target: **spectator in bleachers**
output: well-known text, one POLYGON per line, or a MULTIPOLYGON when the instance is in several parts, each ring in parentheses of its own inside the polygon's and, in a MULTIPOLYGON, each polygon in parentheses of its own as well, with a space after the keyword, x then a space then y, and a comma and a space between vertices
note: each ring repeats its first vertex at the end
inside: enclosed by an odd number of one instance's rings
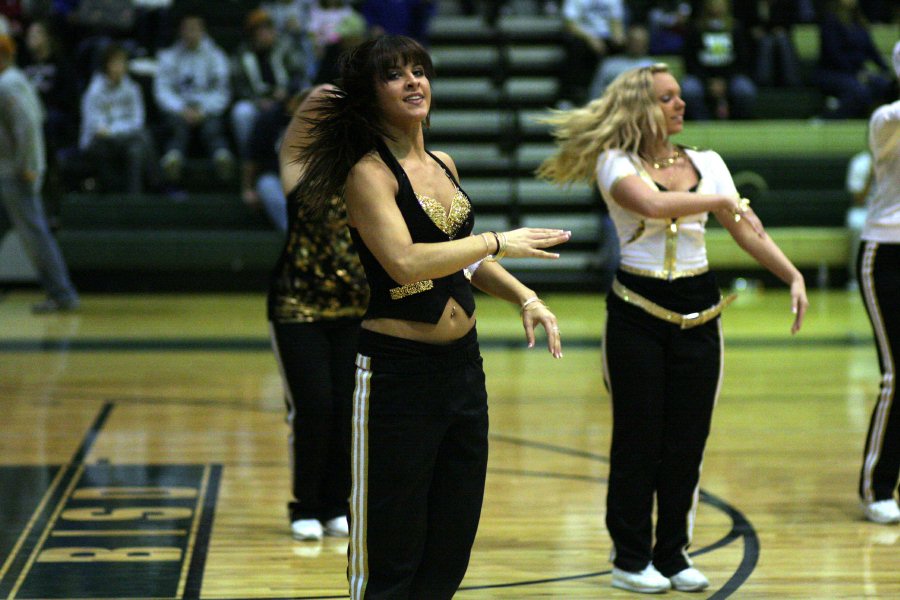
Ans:
POLYGON ((230 75, 228 58, 225 53, 206 33, 204 20, 200 15, 188 13, 181 19, 178 42, 159 53, 157 74, 154 80, 154 96, 168 130, 161 165, 169 181, 178 181, 188 152, 192 134, 197 133, 213 161, 220 179, 227 180, 231 178, 234 166, 234 157, 228 146, 224 130, 223 115, 230 101, 230 75))
POLYGON ((247 153, 241 169, 242 185, 242 201, 250 208, 254 210, 261 208, 271 222, 279 232, 286 233, 288 222, 285 196, 282 187, 279 171, 279 150, 286 127, 290 120, 292 112, 289 107, 279 105, 261 113, 258 118, 248 141, 247 153))
POLYGON ((387 33, 407 36, 427 45, 430 22, 437 9, 437 2, 433 0, 364 0, 360 6, 360 12, 365 17, 370 33, 373 37, 387 33))
POLYGON ((796 86, 801 84, 799 61, 792 37, 793 26, 798 22, 799 17, 797 0, 760 0, 758 1, 734 2, 735 16, 749 32, 755 61, 754 77, 757 83, 764 86, 778 85, 796 86))
POLYGON ((0 200, 37 272, 47 296, 46 300, 34 305, 31 310, 36 313, 50 313, 75 309, 79 304, 78 294, 72 282, 60 249, 50 230, 40 195, 41 186, 45 168, 45 152, 42 125, 43 113, 39 97, 15 64, 16 45, 9 35, 0 35, 0 200))
POLYGON ((567 60, 563 73, 561 84, 561 96, 572 103, 580 104, 587 100, 588 88, 600 62, 607 56, 619 50, 624 43, 625 29, 625 6, 623 0, 565 0, 562 6, 562 14, 564 22, 564 43, 566 48, 567 60))
POLYGON ((341 56, 367 39, 367 24, 361 14, 352 10, 339 21, 334 30, 334 34, 337 41, 326 46, 323 51, 314 82, 316 84, 333 83, 339 76, 339 65, 341 56))
POLYGON ((264 2, 259 6, 269 14, 279 35, 288 39, 295 54, 293 60, 295 64, 306 65, 305 78, 300 87, 304 89, 310 85, 317 69, 314 41, 309 28, 312 9, 317 0, 275 0, 268 2, 264 2))
POLYGON ((690 2, 679 0, 658 0, 647 11, 646 20, 650 38, 649 52, 654 55, 681 54, 684 46, 685 37, 692 12, 692 6, 690 2))
POLYGON ((272 110, 285 110, 284 104, 291 94, 298 92, 306 74, 306 66, 294 63, 296 55, 292 50, 289 39, 280 37, 269 14, 260 8, 248 13, 245 24, 248 40, 239 47, 232 58, 233 89, 235 102, 231 110, 231 124, 239 156, 245 158, 250 137, 257 118, 260 114, 272 110))
POLYGON ((79 85, 75 70, 65 51, 62 41, 49 21, 39 20, 31 23, 25 33, 25 52, 20 53, 21 67, 26 77, 38 93, 45 111, 43 128, 45 137, 47 160, 47 168, 44 179, 45 185, 43 197, 49 218, 54 220, 58 213, 58 206, 62 191, 62 175, 66 170, 66 166, 77 152, 78 99, 82 89, 79 85))
POLYGON ((824 116, 828 118, 862 118, 869 114, 871 108, 885 101, 892 85, 889 67, 874 43, 868 28, 867 22, 859 7, 857 0, 830 0, 826 5, 820 23, 820 53, 816 75, 819 87, 825 95, 836 99, 836 105, 829 107, 824 116), (878 69, 877 73, 868 69, 869 63, 878 69))
POLYGON ((42 101, 45 111, 45 123, 44 128, 51 156, 56 148, 62 148, 74 144, 76 139, 77 103, 81 92, 79 88, 75 71, 63 48, 62 43, 50 24, 45 21, 35 21, 28 26, 25 38, 26 52, 22 53, 21 69, 37 91, 42 101))
POLYGON ((639 67, 648 66, 656 62, 648 55, 649 45, 649 33, 644 25, 634 24, 628 27, 626 33, 624 53, 607 57, 600 65, 594 77, 589 93, 591 99, 599 97, 610 83, 620 74, 630 69, 639 67))
POLYGON ((745 119, 751 117, 758 90, 749 75, 749 52, 745 33, 741 25, 732 15, 728 0, 704 0, 701 10, 689 29, 685 44, 684 55, 686 73, 682 81, 682 95, 687 105, 687 115, 693 119, 706 120, 714 117, 718 119, 745 119))
POLYGON ((313 36, 318 55, 322 55, 327 47, 340 42, 340 36, 338 29, 341 22, 350 17, 356 12, 346 0, 319 0, 312 8, 310 16, 309 29, 313 36))
POLYGON ((145 180, 153 187, 158 183, 157 170, 157 158, 152 139, 146 127, 144 101, 141 89, 127 74, 128 55, 124 48, 116 44, 111 44, 105 49, 101 68, 94 76, 82 99, 82 122, 79 146, 97 173, 102 192, 123 191, 133 194, 142 193, 145 180))

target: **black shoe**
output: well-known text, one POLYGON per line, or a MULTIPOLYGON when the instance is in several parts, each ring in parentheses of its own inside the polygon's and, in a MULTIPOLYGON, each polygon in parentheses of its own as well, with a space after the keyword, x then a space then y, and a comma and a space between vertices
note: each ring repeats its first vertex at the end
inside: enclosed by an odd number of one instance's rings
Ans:
POLYGON ((31 310, 33 314, 45 314, 74 311, 79 307, 79 301, 75 299, 63 301, 49 298, 41 302, 32 305, 31 310))

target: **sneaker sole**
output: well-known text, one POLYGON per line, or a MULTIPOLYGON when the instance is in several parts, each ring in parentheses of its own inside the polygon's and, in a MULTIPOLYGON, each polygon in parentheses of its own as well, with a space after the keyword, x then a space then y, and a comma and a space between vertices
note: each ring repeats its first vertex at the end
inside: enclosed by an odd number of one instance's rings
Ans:
POLYGON ((871 522, 878 524, 884 524, 886 525, 891 524, 895 524, 900 523, 900 518, 886 518, 888 519, 874 517, 866 514, 866 519, 871 522))
POLYGON ((697 592, 702 591, 708 588, 710 584, 703 584, 705 585, 683 586, 673 585, 672 588, 673 590, 685 592, 697 592))
POLYGON ((338 531, 329 529, 324 530, 324 535, 328 537, 345 537, 343 538, 349 537, 349 532, 338 531))
POLYGON ((657 594, 663 593, 669 590, 670 586, 655 588, 644 588, 633 586, 627 583, 614 580, 612 583, 612 587, 638 593, 657 594))

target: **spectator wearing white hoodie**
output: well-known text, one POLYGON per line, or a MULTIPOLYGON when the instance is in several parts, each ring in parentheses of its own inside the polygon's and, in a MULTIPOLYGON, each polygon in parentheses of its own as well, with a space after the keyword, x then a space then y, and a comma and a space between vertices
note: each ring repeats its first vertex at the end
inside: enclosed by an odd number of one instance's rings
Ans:
POLYGON ((112 44, 105 49, 101 64, 101 70, 95 74, 82 98, 82 121, 79 144, 81 150, 96 168, 102 191, 124 191, 137 194, 143 192, 145 180, 152 185, 156 183, 156 158, 152 140, 145 126, 145 105, 140 87, 127 75, 127 52, 120 46, 112 44))
POLYGON ((154 97, 169 131, 162 162, 166 176, 171 180, 179 180, 192 135, 198 133, 207 151, 213 160, 219 177, 224 180, 232 178, 234 159, 225 137, 223 115, 231 100, 230 81, 230 65, 226 54, 207 34, 203 18, 195 14, 184 14, 179 25, 179 40, 170 48, 160 51, 158 58, 158 71, 154 81, 154 97))

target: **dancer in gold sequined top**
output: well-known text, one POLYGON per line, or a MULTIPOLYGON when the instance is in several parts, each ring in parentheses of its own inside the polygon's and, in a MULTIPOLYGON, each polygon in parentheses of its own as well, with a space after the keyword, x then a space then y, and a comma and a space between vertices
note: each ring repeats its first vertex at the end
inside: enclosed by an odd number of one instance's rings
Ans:
POLYGON ((368 290, 364 274, 346 226, 346 213, 341 198, 332 197, 325 204, 325 209, 315 214, 304 210, 305 203, 298 197, 297 186, 304 166, 295 160, 296 149, 307 135, 315 103, 328 88, 320 85, 302 99, 285 133, 280 152, 280 176, 287 197, 288 233, 286 241, 272 274, 268 299, 268 313, 272 342, 283 379, 290 431, 293 499, 288 506, 292 535, 300 541, 316 541, 324 535, 348 536, 348 500, 350 489, 350 411, 354 380, 354 359, 357 347, 359 325, 367 304, 368 290))

